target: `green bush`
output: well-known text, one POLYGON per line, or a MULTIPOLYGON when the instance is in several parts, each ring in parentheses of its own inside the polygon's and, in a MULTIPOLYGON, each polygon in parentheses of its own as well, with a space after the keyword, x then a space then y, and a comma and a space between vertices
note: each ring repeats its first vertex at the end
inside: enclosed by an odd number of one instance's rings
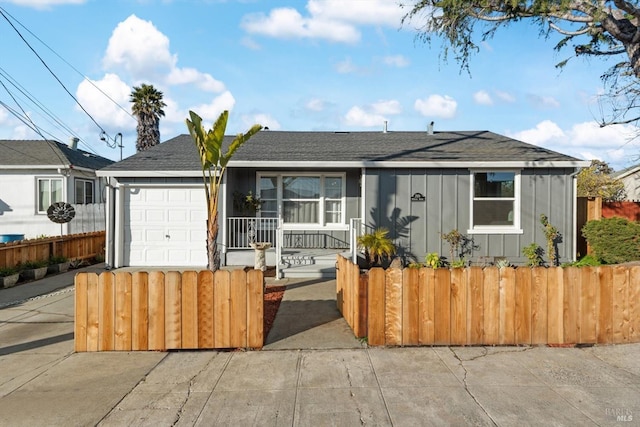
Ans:
POLYGON ((69 261, 68 258, 67 258, 63 256, 51 256, 48 261, 48 264, 51 265, 59 264, 64 263, 69 261))
POLYGON ((640 223, 622 218, 616 217, 590 221, 582 228, 582 233, 590 245, 596 258, 602 262, 608 264, 615 264, 638 260, 640 259, 640 223))
POLYGON ((44 267, 48 265, 47 261, 27 261, 23 263, 22 263, 18 266, 21 270, 34 269, 40 268, 44 267))
POLYGON ((602 264, 599 259, 592 255, 586 255, 586 256, 577 261, 573 262, 564 263, 560 266, 565 267, 569 267, 573 266, 577 267, 598 266, 602 264))
POLYGON ((532 267, 538 266, 542 266, 544 262, 542 257, 544 253, 543 249, 536 243, 534 242, 529 245, 523 248, 522 249, 522 253, 527 259, 527 266, 532 267))
POLYGON ((0 268, 0 277, 2 277, 11 276, 19 272, 18 271, 16 268, 8 267, 4 267, 0 268))

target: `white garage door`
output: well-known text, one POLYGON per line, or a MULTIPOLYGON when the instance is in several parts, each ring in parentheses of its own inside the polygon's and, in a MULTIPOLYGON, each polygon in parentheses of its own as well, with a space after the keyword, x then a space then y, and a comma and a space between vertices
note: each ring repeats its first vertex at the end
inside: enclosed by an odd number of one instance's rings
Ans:
POLYGON ((124 203, 125 217, 124 244, 124 261, 126 266, 207 266, 206 243, 206 205, 203 187, 195 188, 145 188, 133 187, 126 190, 124 203))

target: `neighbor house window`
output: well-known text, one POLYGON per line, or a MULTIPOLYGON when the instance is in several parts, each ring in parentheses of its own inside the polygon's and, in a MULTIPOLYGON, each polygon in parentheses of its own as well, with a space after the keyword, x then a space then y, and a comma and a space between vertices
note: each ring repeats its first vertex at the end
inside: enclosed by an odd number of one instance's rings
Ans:
POLYGON ((75 203, 80 204, 87 204, 94 203, 94 182, 89 180, 75 179, 75 203))
POLYGON ((263 217, 277 217, 279 206, 281 210, 280 214, 285 224, 316 225, 322 226, 344 224, 344 176, 329 174, 283 174, 271 175, 264 174, 259 176, 259 194, 263 204, 259 214, 263 217))
POLYGON ((37 178, 38 204, 38 213, 45 213, 51 204, 63 201, 62 183, 62 179, 56 178, 37 178))
POLYGON ((494 232, 498 233, 521 232, 520 227, 519 201, 520 197, 520 174, 515 171, 475 171, 471 173, 472 178, 471 232, 494 232))

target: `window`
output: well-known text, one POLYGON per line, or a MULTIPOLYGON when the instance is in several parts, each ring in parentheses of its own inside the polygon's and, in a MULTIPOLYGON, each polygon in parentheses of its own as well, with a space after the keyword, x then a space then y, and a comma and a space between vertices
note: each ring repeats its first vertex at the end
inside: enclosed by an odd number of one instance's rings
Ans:
POLYGON ((45 213, 51 204, 63 201, 62 186, 62 179, 56 178, 40 178, 37 180, 38 196, 38 213, 45 213))
POLYGON ((478 171, 472 173, 472 187, 471 232, 521 233, 520 226, 519 199, 520 186, 519 173, 512 171, 478 171))
POLYGON ((268 175, 259 175, 259 195, 263 203, 260 212, 261 217, 278 217, 278 207, 282 209, 281 215, 284 223, 306 225, 312 224, 322 226, 344 224, 344 176, 329 174, 288 174, 268 175))
POLYGON ((75 182, 75 203, 80 204, 87 204, 94 203, 94 190, 93 192, 94 185, 93 181, 88 180, 76 179, 75 182))

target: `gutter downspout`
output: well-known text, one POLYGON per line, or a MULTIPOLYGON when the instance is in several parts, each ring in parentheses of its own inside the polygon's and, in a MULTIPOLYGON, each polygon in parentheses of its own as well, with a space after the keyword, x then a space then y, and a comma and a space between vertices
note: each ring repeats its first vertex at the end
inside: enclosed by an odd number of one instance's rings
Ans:
POLYGON ((117 179, 109 177, 105 188, 106 196, 105 204, 106 216, 106 240, 105 255, 106 269, 108 270, 115 266, 115 243, 114 239, 115 231, 115 204, 116 190, 115 186, 117 183, 117 179))

